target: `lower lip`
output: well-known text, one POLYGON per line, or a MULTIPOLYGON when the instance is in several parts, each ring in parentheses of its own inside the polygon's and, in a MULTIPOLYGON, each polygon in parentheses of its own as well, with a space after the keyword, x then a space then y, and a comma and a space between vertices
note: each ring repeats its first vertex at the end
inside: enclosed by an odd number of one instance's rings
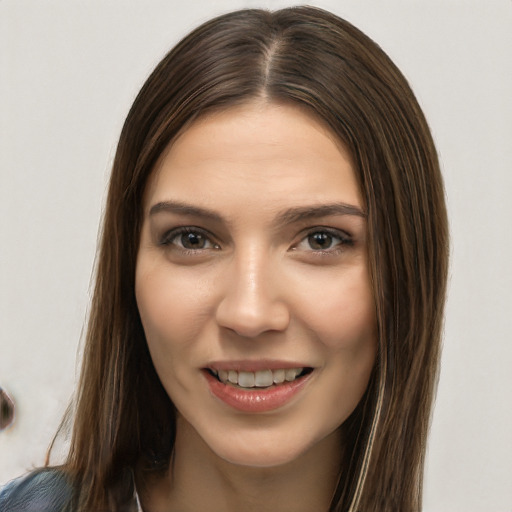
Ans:
POLYGON ((222 383, 207 370, 203 370, 206 379, 212 394, 228 405, 242 412, 257 413, 271 411, 279 408, 290 402, 303 388, 313 373, 310 373, 305 376, 290 382, 272 386, 268 388, 253 388, 250 390, 246 390, 227 384, 222 383))

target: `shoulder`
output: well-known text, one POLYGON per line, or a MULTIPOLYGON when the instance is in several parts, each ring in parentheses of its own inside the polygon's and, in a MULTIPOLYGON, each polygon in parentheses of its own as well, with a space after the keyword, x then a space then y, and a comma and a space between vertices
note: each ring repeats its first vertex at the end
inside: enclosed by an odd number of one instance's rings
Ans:
POLYGON ((56 469, 45 469, 47 468, 34 471, 26 475, 13 480, 0 489, 0 512, 67 512, 71 510, 68 507, 72 497, 73 491, 72 486, 69 480, 63 472, 56 469))

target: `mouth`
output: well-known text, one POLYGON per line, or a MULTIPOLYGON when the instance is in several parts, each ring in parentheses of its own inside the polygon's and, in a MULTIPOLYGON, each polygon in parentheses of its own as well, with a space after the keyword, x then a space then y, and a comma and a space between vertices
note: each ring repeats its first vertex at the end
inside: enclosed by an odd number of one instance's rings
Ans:
POLYGON ((267 369, 255 371, 244 371, 232 369, 224 369, 206 368, 205 371, 220 382, 220 383, 244 390, 261 390, 274 388, 298 381, 312 373, 314 369, 311 367, 297 367, 295 368, 267 369))
POLYGON ((253 362, 227 362, 215 363, 202 370, 211 394, 225 404, 244 413, 264 413, 278 410, 285 405, 294 403, 298 397, 303 395, 303 390, 309 386, 315 368, 291 364, 287 362, 279 363, 275 361, 267 363, 263 361, 253 362))

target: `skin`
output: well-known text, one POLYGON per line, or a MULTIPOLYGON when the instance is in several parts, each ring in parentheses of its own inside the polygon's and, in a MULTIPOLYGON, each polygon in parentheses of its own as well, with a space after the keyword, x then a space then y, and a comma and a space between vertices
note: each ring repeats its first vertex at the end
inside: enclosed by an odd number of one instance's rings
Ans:
POLYGON ((261 101, 202 117, 185 130, 162 155, 148 183, 145 198, 143 224, 136 271, 136 297, 150 352, 158 375, 178 411, 177 436, 171 471, 167 476, 147 483, 142 499, 145 511, 290 511, 299 512, 327 510, 336 485, 343 442, 340 427, 364 395, 376 357, 376 319, 368 272, 364 207, 349 154, 324 125, 297 107, 261 101), (276 410, 259 413, 240 412, 211 394, 202 370, 213 361, 264 360, 300 362, 314 369, 305 386, 292 400, 276 410), (176 202, 214 213, 216 217, 174 207, 176 202), (309 215, 282 215, 296 208, 310 208, 309 215), (193 243, 175 229, 186 226, 193 232, 193 243), (344 210, 322 211, 317 207, 344 204, 344 210))

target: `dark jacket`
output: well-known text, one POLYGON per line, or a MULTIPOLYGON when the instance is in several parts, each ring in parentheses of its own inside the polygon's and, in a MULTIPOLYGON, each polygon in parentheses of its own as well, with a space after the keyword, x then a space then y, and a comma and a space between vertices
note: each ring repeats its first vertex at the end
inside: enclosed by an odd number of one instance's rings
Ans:
MULTIPOLYGON (((54 468, 42 468, 13 480, 0 489, 0 512, 75 512, 74 489, 73 485, 63 472, 54 468)), ((127 496, 117 508, 118 512, 134 512, 141 511, 134 485, 133 477, 130 477, 130 488, 127 496)))
POLYGON ((63 473, 57 470, 51 469, 43 469, 35 471, 11 481, 0 490, 0 512, 73 512, 70 504, 72 496, 72 486, 63 473))

